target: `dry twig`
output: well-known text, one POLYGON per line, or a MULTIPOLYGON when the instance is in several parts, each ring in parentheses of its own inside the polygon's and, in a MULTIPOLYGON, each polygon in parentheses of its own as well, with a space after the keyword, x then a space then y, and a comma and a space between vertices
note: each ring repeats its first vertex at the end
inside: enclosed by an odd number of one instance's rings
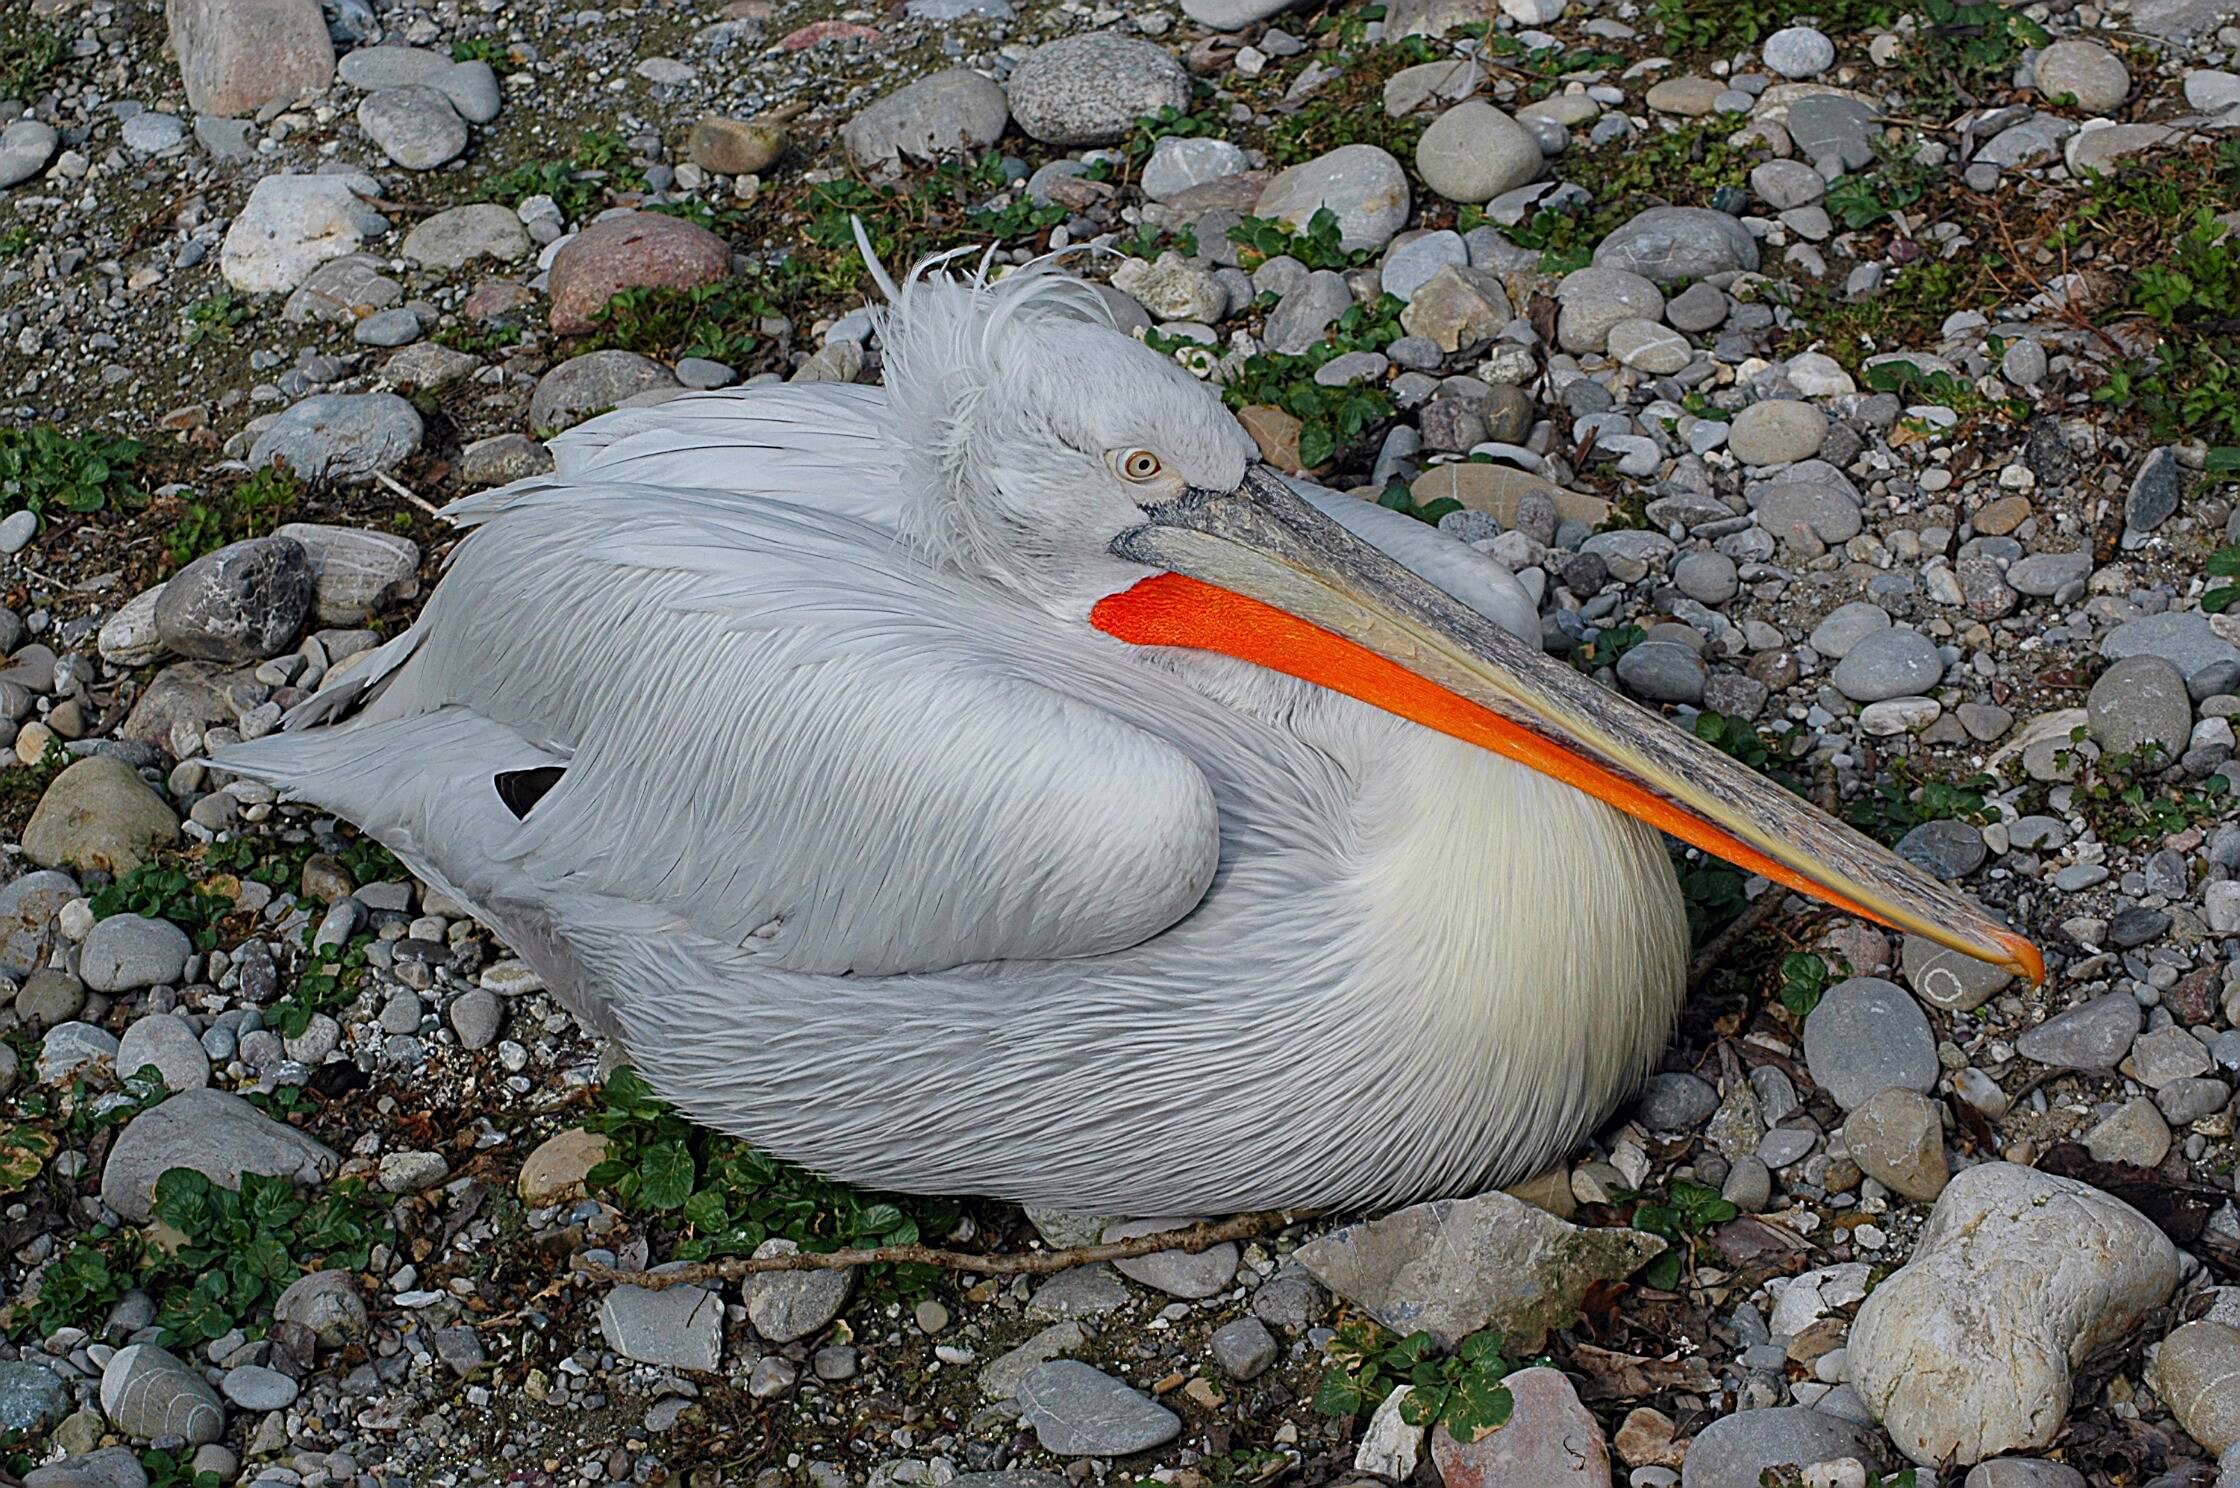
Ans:
POLYGON ((922 1245, 900 1245, 762 1257, 734 1257, 652 1271, 626 1271, 593 1262, 583 1264, 583 1273, 595 1281, 638 1286, 649 1290, 775 1271, 832 1270, 879 1263, 910 1263, 989 1276, 1048 1274, 1095 1262, 1129 1259, 1171 1250, 1193 1255, 1220 1243, 1253 1238, 1275 1232, 1304 1216, 1288 1211, 1260 1211, 1125 1240, 1044 1252, 979 1254, 939 1249, 922 1245))

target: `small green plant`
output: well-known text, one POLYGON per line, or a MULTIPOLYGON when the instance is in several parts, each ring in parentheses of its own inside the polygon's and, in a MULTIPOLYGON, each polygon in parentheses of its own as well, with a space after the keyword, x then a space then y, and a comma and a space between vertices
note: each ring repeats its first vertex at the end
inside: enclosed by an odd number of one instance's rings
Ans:
POLYGON ((230 900, 204 891, 175 859, 158 859, 130 870, 91 895, 90 906, 97 920, 127 913, 169 921, 188 932, 197 948, 206 952, 217 948, 217 924, 234 909, 230 900))
POLYGON ((581 132, 576 149, 565 159, 528 162, 488 178, 481 187, 482 197, 515 206, 535 195, 551 197, 567 221, 579 223, 604 203, 610 190, 642 190, 646 179, 630 162, 628 143, 612 131, 588 130, 581 132))
POLYGON ((2168 763, 2163 745, 2150 739, 2133 751, 2105 753, 2093 760, 2081 747, 2087 731, 2081 726, 2072 732, 2072 743, 2080 747, 2055 752, 2056 766, 2076 772, 2072 799, 2075 808, 2100 839, 2124 845, 2151 842, 2222 815, 2230 809, 2230 783, 2224 776, 2212 774, 2195 783, 2166 783, 2160 778, 2168 763))
POLYGON ((1891 845, 1917 827, 1936 820, 1957 820, 1980 826, 1991 820, 1984 793, 1997 785, 1989 775, 1976 774, 1955 782, 1922 775, 1908 757, 1894 758, 1889 778, 1877 781, 1869 793, 1846 808, 1845 817, 1854 828, 1891 845))
POLYGON ((461 321, 441 326, 431 338, 437 343, 465 354, 480 357, 490 357, 519 344, 524 336, 520 326, 502 321, 477 324, 461 321))
MULTIPOLYGON (((688 1228, 674 1253, 688 1260, 746 1253, 773 1237, 791 1238, 804 1252, 915 1243, 953 1228, 962 1214, 955 1202, 859 1192, 774 1158, 742 1142, 691 1124, 657 1096, 635 1070, 624 1065, 608 1077, 588 1126, 608 1138, 609 1156, 590 1171, 589 1183, 612 1192, 624 1208, 640 1214, 674 1217, 688 1228)), ((866 1278, 904 1292, 924 1291, 936 1277, 928 1267, 880 1265, 868 1269, 866 1278)))
POLYGON ((1418 504, 1407 482, 1395 480, 1388 484, 1378 499, 1378 504, 1435 527, 1447 515, 1463 509, 1461 502, 1449 497, 1440 497, 1418 504))
POLYGON ((695 356, 735 366, 746 364, 759 342, 759 321, 775 312, 750 281, 734 280, 692 288, 636 287, 617 292, 595 315, 586 350, 618 348, 669 361, 695 356))
POLYGON ((165 552, 171 566, 177 568, 230 543, 269 534, 290 517, 306 495, 302 481, 284 466, 273 463, 228 484, 215 484, 204 492, 188 498, 165 536, 165 552))
MULTIPOLYGON (((2217 550, 2207 559, 2206 570, 2211 576, 2225 579, 2240 578, 2240 546, 2228 546, 2217 550)), ((2220 585, 2207 591, 2200 600, 2200 608, 2206 613, 2219 614, 2229 611, 2235 603, 2240 603, 2240 585, 2228 584, 2220 585)))
POLYGON ((1503 1355, 1503 1335, 1492 1331, 1477 1332, 1461 1340, 1450 1354, 1439 1355, 1428 1331, 1393 1340, 1372 1323, 1348 1322, 1325 1347, 1329 1363, 1313 1400, 1314 1410, 1328 1416, 1362 1416, 1374 1411, 1395 1388, 1411 1387, 1399 1410, 1404 1422, 1414 1427, 1445 1427, 1459 1442, 1470 1443, 1506 1424, 1513 1409, 1513 1397, 1502 1381, 1520 1366, 1503 1355))
POLYGON ((507 44, 497 38, 485 36, 465 39, 453 44, 450 54, 454 62, 480 61, 495 67, 507 64, 511 60, 507 44))
POLYGON ((1900 93, 1933 109, 1949 109, 1953 104, 1981 102, 2010 75, 2026 50, 2049 44, 2049 32, 2021 12, 1988 0, 1920 0, 1915 9, 1913 34, 1899 50, 1893 65, 1900 93))
POLYGON ((1317 209, 1303 227, 1295 230, 1283 221, 1247 216, 1228 230, 1228 238, 1239 247, 1239 263, 1248 271, 1273 258, 1287 254, 1312 270, 1343 270, 1364 264, 1375 255, 1364 252, 1348 252, 1342 248, 1342 232, 1336 215, 1326 207, 1317 209))
POLYGON ((188 306, 185 315, 187 323, 186 340, 191 346, 207 339, 230 341, 236 328, 252 318, 254 310, 250 304, 236 296, 230 288, 222 288, 188 306))
POLYGON ((1800 1023, 1817 1006, 1829 983, 1830 969, 1824 958, 1814 953, 1792 952, 1784 955, 1779 963, 1777 996, 1782 1006, 1800 1023))
POLYGON ((1748 904, 1743 872, 1721 861, 1702 857, 1682 860, 1676 868, 1692 945, 1702 947, 1741 914, 1748 904))
MULTIPOLYGON (((1356 350, 1382 351, 1401 335, 1398 317, 1404 305, 1389 294, 1372 306, 1352 305, 1325 331, 1323 339, 1296 356, 1263 351, 1248 358, 1230 373, 1221 390, 1225 403, 1236 411, 1252 405, 1274 405, 1300 420, 1299 452, 1301 464, 1309 468, 1319 467, 1352 447, 1396 410, 1390 395, 1381 386, 1367 382, 1328 387, 1315 381, 1315 373, 1338 356, 1356 350)), ((1153 334, 1146 335, 1146 344, 1169 354, 1204 349, 1195 342, 1153 334)))
POLYGON ((1176 231, 1145 224, 1137 227, 1132 234, 1114 239, 1112 246, 1123 255, 1146 260, 1156 260, 1162 251, 1174 251, 1186 257, 1195 257, 1199 251, 1194 229, 1186 228, 1176 231))
POLYGON ((266 1008, 265 1023, 286 1038, 301 1037, 316 1015, 346 1008, 355 998, 367 964, 366 947, 374 937, 361 934, 343 947, 318 947, 307 944, 311 932, 307 929, 303 964, 289 993, 266 1008))
POLYGON ((159 1291, 157 1320, 169 1340, 196 1344, 221 1337, 247 1323, 306 1271, 332 1265, 353 1270, 366 1266, 373 1244, 387 1236, 378 1207, 354 1179, 333 1183, 307 1199, 288 1178, 244 1173, 237 1193, 190 1169, 172 1169, 157 1179, 153 1215, 183 1236, 184 1241, 155 1267, 168 1284, 159 1291))
POLYGON ((1874 143, 1879 162, 1876 170, 1848 173, 1829 185, 1824 197, 1825 208, 1848 228, 1861 231, 1921 201, 1936 182, 1938 172, 1919 160, 1919 141, 1910 138, 1904 145, 1894 147, 1879 138, 1874 143))
POLYGON ((1139 116, 1124 145, 1132 168, 1139 169, 1150 158, 1161 138, 1227 137, 1227 129, 1219 120, 1176 109, 1172 105, 1163 107, 1154 115, 1139 116))
POLYGON ((0 231, 0 259, 20 257, 36 243, 36 236, 28 226, 19 224, 0 231))
POLYGON ((1575 667, 1591 673, 1607 666, 1613 666, 1630 650, 1647 639, 1647 630, 1635 624, 1601 629, 1573 648, 1571 659, 1575 667))
POLYGON ((0 35, 0 95, 22 100, 36 100, 44 90, 47 80, 68 54, 68 43, 59 32, 42 28, 28 28, 0 35))
POLYGON ((1740 1211, 1716 1190, 1698 1183, 1675 1179, 1661 1195, 1634 1195, 1638 1200, 1629 1223, 1637 1229, 1661 1236, 1670 1246, 1640 1273, 1645 1283, 1660 1290, 1674 1290, 1706 1231, 1736 1218, 1740 1211))
POLYGON ((41 424, 23 428, 0 428, 0 513, 25 508, 44 518, 51 508, 81 514, 100 511, 112 505, 136 504, 145 498, 130 476, 145 447, 137 441, 92 432, 69 436, 53 426, 41 424))
POLYGON ((148 1488, 221 1488, 221 1476, 213 1470, 194 1471, 190 1459, 164 1449, 150 1449, 141 1456, 142 1465, 148 1476, 148 1488))

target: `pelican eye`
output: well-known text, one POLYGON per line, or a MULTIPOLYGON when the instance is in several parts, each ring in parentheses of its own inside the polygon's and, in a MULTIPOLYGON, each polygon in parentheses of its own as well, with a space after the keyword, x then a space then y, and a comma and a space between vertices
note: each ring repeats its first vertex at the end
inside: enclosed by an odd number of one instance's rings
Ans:
POLYGON ((1137 484, 1145 484, 1158 480, 1165 472, 1165 466, 1160 457, 1148 449, 1132 448, 1107 456, 1111 466, 1122 479, 1137 484))

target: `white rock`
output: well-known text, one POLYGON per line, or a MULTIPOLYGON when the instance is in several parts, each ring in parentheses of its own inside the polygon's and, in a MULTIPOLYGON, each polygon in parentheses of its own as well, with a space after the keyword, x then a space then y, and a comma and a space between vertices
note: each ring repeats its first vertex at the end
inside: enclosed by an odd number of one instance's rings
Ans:
POLYGON ((1847 1342, 1853 1387, 1902 1451, 1919 1464, 1966 1464, 1999 1454, 2040 1449, 2056 1439, 2070 1406, 2073 1370, 2095 1349, 2125 1335, 2168 1299, 2178 1280, 2178 1253, 2161 1231, 2135 1209, 2087 1185, 2009 1163, 1989 1163, 1956 1175, 1936 1204, 1910 1262, 1883 1282, 1861 1308, 1847 1342))
POLYGON ((163 654, 165 647, 155 631, 155 605, 164 585, 159 584, 138 594, 110 616, 97 633, 97 648, 103 659, 119 666, 136 667, 147 664, 163 654))
POLYGON ((225 236, 220 257, 221 272, 232 287, 252 294, 291 291, 322 262, 357 251, 367 239, 388 231, 388 221, 362 198, 379 196, 379 186, 370 176, 355 172, 335 175, 274 174, 258 181, 246 205, 225 236))
POLYGON ((1401 1417, 1401 1409, 1413 1388, 1402 1385, 1391 1392, 1377 1408, 1364 1430, 1355 1461, 1356 1471, 1374 1474, 1393 1482, 1403 1482, 1412 1477, 1418 1464, 1425 1436, 1425 1427, 1408 1425, 1401 1417))

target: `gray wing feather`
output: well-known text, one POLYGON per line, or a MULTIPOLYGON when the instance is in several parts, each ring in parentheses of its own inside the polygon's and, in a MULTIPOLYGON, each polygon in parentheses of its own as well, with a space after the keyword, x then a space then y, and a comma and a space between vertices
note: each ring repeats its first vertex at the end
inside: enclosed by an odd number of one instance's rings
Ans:
MULTIPOLYGON (((445 709, 462 709, 569 763, 564 777, 519 825, 471 850, 541 883, 556 904, 575 894, 633 900, 668 910, 712 941, 751 948, 776 969, 863 974, 937 970, 974 961, 1095 955, 1151 937, 1189 912, 1214 879, 1221 828, 1212 788, 1192 759, 1156 735, 1042 683, 1026 640, 1048 627, 1001 597, 910 563, 882 529, 753 497, 603 484, 525 483, 483 509, 418 626, 410 654, 335 738, 445 709)), ((396 791, 426 791, 413 758, 390 765, 396 791)), ((257 763, 249 747, 216 763, 257 763)))

